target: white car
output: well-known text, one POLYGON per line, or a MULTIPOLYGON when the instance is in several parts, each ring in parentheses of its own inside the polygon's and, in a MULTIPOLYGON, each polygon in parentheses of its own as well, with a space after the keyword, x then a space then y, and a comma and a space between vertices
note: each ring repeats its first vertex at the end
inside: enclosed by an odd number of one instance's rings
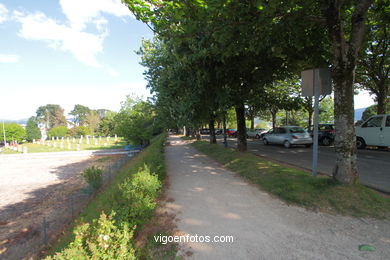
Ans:
POLYGON ((262 128, 259 128, 255 129, 247 129, 247 138, 255 138, 260 139, 261 135, 266 132, 267 132, 267 130, 262 128))
POLYGON ((263 137, 263 142, 265 145, 272 144, 282 144, 285 148, 289 148, 294 145, 304 145, 307 147, 312 147, 312 139, 310 135, 304 128, 297 126, 280 126, 282 127, 277 127, 266 133, 263 137))
POLYGON ((376 115, 371 117, 359 126, 355 128, 357 143, 357 149, 364 149, 367 145, 371 146, 386 147, 390 146, 390 114, 384 114, 380 115, 376 115))

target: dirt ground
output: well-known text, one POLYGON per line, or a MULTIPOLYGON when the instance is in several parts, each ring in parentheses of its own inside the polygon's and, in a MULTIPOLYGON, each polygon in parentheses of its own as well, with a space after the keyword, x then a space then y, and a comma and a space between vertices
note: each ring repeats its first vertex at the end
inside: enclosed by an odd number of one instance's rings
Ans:
POLYGON ((41 248, 54 239, 79 211, 88 200, 91 195, 87 192, 82 192, 86 185, 80 174, 85 168, 94 165, 104 168, 121 156, 110 156, 106 159, 102 156, 79 155, 75 154, 67 157, 39 156, 33 158, 13 157, 0 157, 0 259, 27 259, 34 258, 41 248), (43 226, 46 226, 46 241, 44 230, 43 226))
POLYGON ((249 183, 238 175, 224 168, 177 137, 170 136, 169 140, 171 145, 166 147, 166 159, 168 176, 170 185, 166 192, 167 196, 172 201, 166 203, 166 207, 175 210, 177 228, 183 237, 187 235, 194 239, 189 241, 182 240, 179 244, 181 249, 178 255, 186 255, 188 259, 354 259, 389 259, 390 253, 390 222, 386 220, 363 219, 310 211, 303 208, 288 205, 263 191, 258 187, 249 183), (369 245, 375 247, 373 252, 359 250, 360 245, 369 245), (226 243, 220 242, 220 236, 229 236, 235 238, 226 243), (204 240, 205 236, 210 236, 210 243, 204 240), (194 254, 186 254, 189 250, 194 254), (200 241, 195 242, 198 236, 200 241), (218 235, 218 240, 213 239, 218 235))

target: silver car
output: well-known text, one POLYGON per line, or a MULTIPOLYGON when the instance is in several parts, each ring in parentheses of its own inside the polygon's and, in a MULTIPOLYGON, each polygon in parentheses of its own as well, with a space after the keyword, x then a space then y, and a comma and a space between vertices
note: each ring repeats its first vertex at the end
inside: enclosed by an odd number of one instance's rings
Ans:
POLYGON ((267 130, 262 128, 258 128, 256 129, 247 129, 247 138, 253 138, 260 139, 261 135, 262 134, 266 132, 267 132, 267 130))
POLYGON ((297 126, 282 126, 273 129, 264 135, 263 139, 264 145, 273 144, 282 144, 285 148, 289 148, 293 145, 304 145, 309 148, 312 144, 312 139, 310 135, 304 128, 297 126))

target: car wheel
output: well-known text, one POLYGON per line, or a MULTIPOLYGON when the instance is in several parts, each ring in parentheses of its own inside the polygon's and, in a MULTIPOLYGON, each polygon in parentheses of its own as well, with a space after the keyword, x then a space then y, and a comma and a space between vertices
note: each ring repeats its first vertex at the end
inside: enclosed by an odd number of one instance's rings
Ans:
POLYGON ((263 141, 264 145, 268 145, 269 144, 268 140, 264 138, 263 141))
POLYGON ((364 149, 366 146, 366 144, 363 138, 359 137, 357 137, 357 141, 356 144, 358 149, 364 149))
POLYGON ((283 144, 285 148, 290 148, 291 147, 291 143, 289 141, 285 141, 283 144))
POLYGON ((312 144, 307 144, 304 146, 308 148, 312 147, 312 144))
POLYGON ((329 146, 331 143, 331 139, 327 137, 324 137, 322 140, 322 144, 326 146, 329 146))

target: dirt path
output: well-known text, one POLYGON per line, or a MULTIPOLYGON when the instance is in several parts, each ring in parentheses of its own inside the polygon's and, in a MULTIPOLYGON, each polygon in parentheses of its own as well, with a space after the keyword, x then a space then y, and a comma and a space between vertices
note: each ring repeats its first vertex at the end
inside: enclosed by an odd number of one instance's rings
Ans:
POLYGON ((53 240, 63 229, 64 225, 68 224, 79 210, 88 200, 91 194, 80 192, 86 185, 81 175, 82 170, 92 165, 102 168, 121 157, 121 155, 111 155, 104 158, 90 155, 61 157, 53 155, 47 156, 43 154, 32 157, 19 158, 13 157, 0 157, 0 259, 23 259, 34 258, 41 248, 45 246, 45 241, 53 240), (46 233, 46 240, 44 240, 43 219, 45 217, 46 233))
POLYGON ((168 175, 170 180, 170 186, 167 194, 174 202, 167 203, 167 207, 176 210, 177 229, 183 234, 207 236, 212 240, 214 236, 233 236, 234 243, 193 243, 189 242, 180 243, 183 256, 188 249, 194 254, 187 254, 189 259, 389 259, 390 253, 390 222, 377 220, 361 219, 311 212, 304 209, 287 205, 250 184, 235 174, 225 169, 178 138, 173 136, 169 138, 170 145, 166 147, 166 158, 168 175), (377 247, 374 252, 358 251, 358 245, 367 244, 377 247))

